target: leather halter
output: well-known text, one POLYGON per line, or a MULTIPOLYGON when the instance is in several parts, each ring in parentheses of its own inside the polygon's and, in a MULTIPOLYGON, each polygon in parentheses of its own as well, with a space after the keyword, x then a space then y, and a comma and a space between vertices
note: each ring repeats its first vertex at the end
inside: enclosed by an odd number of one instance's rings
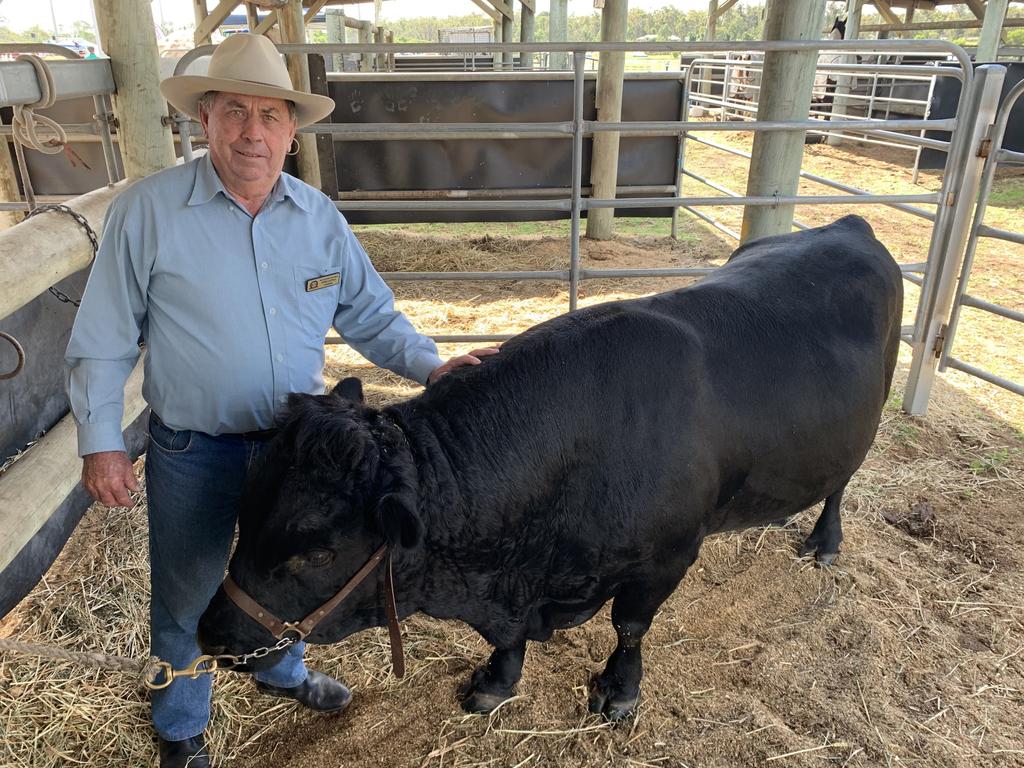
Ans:
POLYGON ((284 622, 259 604, 240 588, 229 573, 224 579, 223 587, 228 597, 244 612, 280 640, 288 633, 294 633, 301 641, 358 587, 386 557, 385 586, 385 609, 390 640, 391 656, 394 674, 398 678, 403 678, 405 669, 401 635, 398 621, 394 590, 391 554, 388 545, 384 543, 335 595, 298 622, 284 622))

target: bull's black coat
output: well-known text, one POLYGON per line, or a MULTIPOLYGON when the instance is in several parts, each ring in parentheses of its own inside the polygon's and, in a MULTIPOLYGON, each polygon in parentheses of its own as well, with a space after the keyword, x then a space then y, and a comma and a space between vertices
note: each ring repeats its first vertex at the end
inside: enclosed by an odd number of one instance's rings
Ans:
MULTIPOLYGON (((708 533, 776 521, 827 498, 825 509, 803 550, 831 563, 840 543, 839 500, 873 440, 895 366, 903 305, 900 269, 861 218, 849 216, 827 227, 757 241, 737 249, 727 265, 691 287, 642 299, 608 303, 558 317, 517 336, 479 366, 457 370, 409 401, 379 411, 362 405, 358 382, 348 380, 329 396, 293 395, 288 417, 248 495, 231 572, 242 588, 281 618, 295 621, 332 595, 386 538, 394 543, 398 610, 466 621, 496 648, 488 664, 473 676, 463 706, 485 712, 510 695, 519 677, 526 642, 586 621, 610 598, 619 645, 594 683, 590 707, 616 718, 632 710, 640 688, 640 642, 659 606, 676 587, 708 533)), ((200 634, 205 648, 239 653, 271 643, 269 634, 228 601, 221 590, 202 619, 200 634)), ((358 589, 309 639, 330 643, 384 621, 380 574, 358 589)))

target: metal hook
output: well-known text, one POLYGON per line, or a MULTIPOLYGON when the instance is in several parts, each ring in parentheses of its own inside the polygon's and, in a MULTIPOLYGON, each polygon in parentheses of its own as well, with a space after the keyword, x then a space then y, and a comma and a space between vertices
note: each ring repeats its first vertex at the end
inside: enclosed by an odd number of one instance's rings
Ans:
POLYGON ((18 357, 18 361, 15 367, 12 371, 6 373, 0 374, 0 380, 5 380, 13 378, 19 374, 23 369, 25 364, 26 358, 24 350, 20 343, 11 335, 5 332, 0 331, 0 337, 7 341, 13 346, 18 357))

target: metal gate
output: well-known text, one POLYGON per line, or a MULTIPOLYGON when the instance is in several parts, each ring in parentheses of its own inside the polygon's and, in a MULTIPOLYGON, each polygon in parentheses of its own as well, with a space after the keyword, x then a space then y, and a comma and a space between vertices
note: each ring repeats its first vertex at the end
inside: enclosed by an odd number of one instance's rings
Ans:
POLYGON ((987 154, 977 204, 969 233, 967 247, 956 288, 952 309, 938 366, 941 372, 950 367, 976 377, 1020 395, 1024 395, 1024 383, 1012 381, 952 356, 957 329, 962 309, 968 307, 992 314, 1017 323, 1024 323, 1024 312, 984 300, 966 293, 979 239, 985 237, 1024 246, 1024 234, 994 228, 983 223, 994 177, 999 164, 1024 166, 1024 153, 1007 150, 1002 147, 1011 110, 1024 93, 1024 79, 1012 88, 1000 106, 990 133, 983 141, 980 153, 987 154))
MULTIPOLYGON (((486 46, 501 54, 507 68, 529 66, 538 54, 555 52, 572 56, 573 119, 559 122, 421 123, 406 125, 391 123, 318 123, 303 130, 332 136, 334 140, 416 141, 422 139, 496 138, 504 141, 546 136, 572 142, 572 171, 564 192, 549 199, 510 199, 495 195, 486 199, 336 200, 339 210, 493 210, 562 212, 572 221, 568 257, 564 269, 525 272, 420 272, 384 273, 388 280, 547 280, 567 283, 569 309, 574 309, 581 280, 617 278, 701 276, 711 268, 623 269, 589 269, 580 264, 580 223, 583 212, 600 208, 686 208, 694 212, 707 206, 884 205, 934 222, 926 262, 901 265, 906 278, 922 286, 915 324, 904 329, 903 339, 913 347, 913 361, 903 407, 912 413, 924 413, 937 368, 949 366, 967 371, 1019 393, 1021 388, 950 356, 950 346, 961 306, 982 308, 1019 321, 1022 313, 988 304, 965 293, 973 249, 965 260, 966 248, 982 235, 1022 242, 1021 235, 997 232, 980 224, 984 204, 971 222, 979 192, 990 183, 996 162, 1020 159, 1001 150, 1000 144, 1010 106, 1020 95, 1019 87, 998 112, 997 107, 1005 68, 987 64, 974 71, 964 50, 947 42, 918 40, 830 41, 793 41, 626 44, 600 43, 514 43, 486 46), (678 121, 612 122, 584 119, 583 86, 588 54, 621 51, 706 56, 740 50, 763 54, 770 51, 892 55, 911 53, 941 54, 958 66, 948 68, 964 88, 955 118, 850 119, 775 121, 693 121, 684 108, 678 121), (582 162, 584 140, 601 132, 614 132, 622 136, 673 136, 680 142, 679 169, 682 173, 683 141, 710 131, 813 131, 867 131, 881 137, 899 135, 903 142, 945 150, 947 159, 941 191, 916 194, 878 194, 814 176, 814 180, 831 187, 830 194, 780 196, 683 196, 679 179, 671 196, 621 199, 597 199, 583 195, 582 162), (920 137, 923 130, 950 131, 949 142, 920 137), (989 145, 988 169, 978 152, 989 145), (919 206, 935 206, 933 212, 919 206)), ((457 54, 470 55, 481 50, 480 44, 279 45, 283 53, 457 54)), ((190 62, 214 50, 211 45, 190 51, 175 70, 183 73, 190 62)), ((185 155, 190 151, 188 118, 176 116, 185 155)), ((437 336, 438 341, 489 340, 498 336, 437 336)), ((694 71, 684 66, 679 75, 691 85, 694 71)))

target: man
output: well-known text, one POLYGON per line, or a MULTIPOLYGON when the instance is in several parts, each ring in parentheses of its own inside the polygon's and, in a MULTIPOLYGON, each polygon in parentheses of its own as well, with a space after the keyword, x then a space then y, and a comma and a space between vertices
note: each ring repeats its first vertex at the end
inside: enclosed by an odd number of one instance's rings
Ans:
MULTIPOLYGON (((375 363, 423 383, 495 350, 479 350, 442 364, 432 340, 418 334, 393 304, 393 297, 330 199, 282 171, 285 155, 295 142, 296 129, 325 117, 335 106, 331 99, 292 90, 287 70, 273 44, 261 36, 239 34, 229 37, 212 55, 207 76, 178 76, 162 82, 161 92, 173 105, 201 121, 210 143, 207 156, 138 181, 116 199, 107 215, 101 242, 67 351, 69 395, 78 428, 84 487, 104 505, 128 505, 137 484, 121 436, 124 384, 139 355, 138 339, 146 341, 144 396, 152 408, 146 468, 150 538, 152 652, 179 669, 199 655, 195 634, 199 617, 223 578, 245 474, 259 456, 276 413, 289 392, 323 393, 324 334, 332 323, 352 346, 375 363)), ((152 710, 163 768, 209 766, 203 733, 209 718, 211 681, 208 675, 197 680, 180 679, 153 695, 152 710)), ((257 686, 268 694, 292 698, 318 711, 341 711, 351 698, 344 684, 304 667, 302 643, 297 643, 274 668, 256 676, 257 686)))
POLYGON ((98 59, 99 57, 96 52, 95 46, 88 46, 86 55, 83 57, 86 59, 98 59))

